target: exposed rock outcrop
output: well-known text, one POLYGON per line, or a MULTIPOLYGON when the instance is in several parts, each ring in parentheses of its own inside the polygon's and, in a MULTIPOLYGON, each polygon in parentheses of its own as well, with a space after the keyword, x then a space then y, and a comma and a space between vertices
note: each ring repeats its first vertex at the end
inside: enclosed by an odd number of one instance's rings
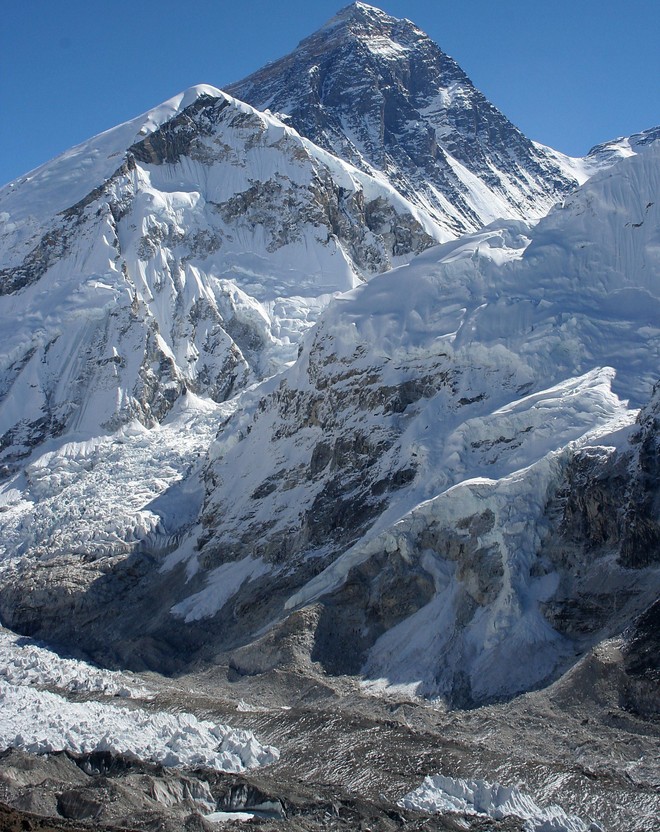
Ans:
POLYGON ((520 133, 473 85, 458 65, 409 20, 398 20, 365 3, 351 3, 317 32, 302 41, 294 51, 226 89, 254 106, 277 112, 301 134, 366 171, 382 171, 403 195, 430 213, 452 235, 476 229, 498 217, 539 218, 558 198, 577 184, 554 159, 520 133))

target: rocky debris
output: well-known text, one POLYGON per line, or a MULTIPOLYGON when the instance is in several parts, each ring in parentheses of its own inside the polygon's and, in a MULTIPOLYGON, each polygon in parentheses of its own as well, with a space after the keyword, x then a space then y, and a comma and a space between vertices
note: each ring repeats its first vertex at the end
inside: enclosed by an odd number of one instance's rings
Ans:
MULTIPOLYGON (((87 823, 78 823, 61 819, 45 817, 8 806, 0 801, 0 829, 4 832, 35 832, 60 832, 60 830, 88 830, 92 827, 87 823)), ((103 826, 95 824, 93 828, 102 832, 135 832, 135 827, 103 826)))
POLYGON ((365 687, 353 678, 326 675, 318 665, 294 664, 249 675, 219 664, 190 676, 167 680, 151 675, 148 683, 159 691, 158 707, 191 709, 201 717, 256 731, 283 749, 279 761, 265 768, 235 775, 201 770, 177 771, 106 753, 79 755, 61 753, 38 757, 14 750, 0 755, 0 800, 21 812, 34 811, 63 823, 57 806, 88 806, 82 800, 102 804, 103 810, 95 821, 69 821, 69 828, 124 826, 140 829, 210 829, 204 817, 212 811, 255 812, 249 828, 302 830, 371 828, 376 830, 421 829, 523 832, 524 824, 516 819, 496 820, 458 814, 427 816, 397 807, 403 795, 418 787, 426 775, 441 772, 451 778, 480 779, 518 786, 540 805, 559 804, 567 813, 595 819, 603 828, 645 832, 658 811, 656 744, 658 731, 654 721, 630 709, 620 698, 624 647, 606 644, 591 652, 554 685, 503 704, 447 712, 441 705, 394 691, 365 695, 365 687))
MULTIPOLYGON (((67 754, 53 755, 45 760, 13 750, 0 756, 0 788, 4 797, 0 807, 0 829, 10 831, 22 829, 50 829, 147 830, 157 828, 163 832, 205 832, 217 828, 217 824, 205 818, 216 813, 246 813, 252 817, 250 828, 260 830, 284 828, 297 832, 320 829, 338 830, 368 827, 386 832, 402 829, 463 830, 470 832, 519 830, 520 826, 511 822, 485 827, 482 819, 470 819, 467 825, 456 825, 452 818, 423 819, 418 813, 400 810, 383 800, 372 801, 355 796, 335 786, 319 784, 315 787, 293 782, 289 784, 256 780, 201 771, 189 774, 173 773, 135 761, 103 755, 76 756, 67 754), (287 795, 279 797, 271 791, 279 786, 287 795)), ((241 828, 241 823, 232 823, 230 814, 223 822, 223 828, 241 828)))

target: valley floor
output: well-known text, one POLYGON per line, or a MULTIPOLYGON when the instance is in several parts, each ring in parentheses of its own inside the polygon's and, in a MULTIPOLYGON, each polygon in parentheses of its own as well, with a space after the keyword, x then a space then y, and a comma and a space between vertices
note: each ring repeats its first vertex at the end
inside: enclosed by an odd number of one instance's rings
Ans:
MULTIPOLYGON (((609 832, 650 832, 660 824, 660 722, 625 709, 620 704, 628 681, 620 669, 617 641, 601 645, 550 688, 522 696, 508 703, 448 712, 433 703, 394 692, 369 693, 355 678, 325 676, 312 667, 280 670, 258 676, 242 676, 224 666, 171 680, 148 673, 140 680, 150 698, 126 700, 128 707, 195 714, 198 719, 253 731, 260 741, 280 748, 280 760, 264 767, 227 775, 209 768, 177 769, 101 751, 83 754, 55 753, 38 756, 13 748, 0 755, 0 829, 96 829, 201 830, 239 828, 266 830, 366 829, 375 830, 563 830, 605 830, 609 832), (517 787, 539 806, 560 805, 568 814, 567 825, 539 825, 514 817, 495 818, 458 812, 431 816, 399 806, 401 798, 434 774, 517 787)), ((88 701, 95 693, 73 693, 67 698, 88 701)))

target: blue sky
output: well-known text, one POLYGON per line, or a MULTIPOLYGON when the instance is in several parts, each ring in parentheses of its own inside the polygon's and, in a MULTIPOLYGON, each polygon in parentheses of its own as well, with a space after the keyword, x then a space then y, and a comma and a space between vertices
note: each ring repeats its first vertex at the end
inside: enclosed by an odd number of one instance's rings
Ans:
MULTIPOLYGON (((240 4, 226 0, 38 0, 3 0, 0 40, 0 185, 18 176, 86 138, 137 115, 195 83, 207 83, 221 87, 287 52, 347 3, 342 0, 243 0, 240 4)), ((458 0, 383 0, 373 3, 393 15, 412 19, 461 65, 478 88, 531 138, 579 156, 596 143, 660 124, 660 1, 652 0, 458 0)))

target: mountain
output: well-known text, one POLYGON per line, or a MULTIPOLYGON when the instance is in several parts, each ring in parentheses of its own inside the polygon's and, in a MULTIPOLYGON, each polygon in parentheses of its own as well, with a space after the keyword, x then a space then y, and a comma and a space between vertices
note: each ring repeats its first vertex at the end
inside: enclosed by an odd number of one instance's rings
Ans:
MULTIPOLYGON (((262 94, 259 105, 288 109, 286 121, 308 135, 210 86, 194 87, 133 120, 93 138, 0 190, 0 331, 5 347, 0 360, 0 477, 12 476, 40 443, 68 435, 89 439, 137 420, 148 428, 160 424, 185 392, 221 403, 294 361, 300 340, 335 293, 349 290, 369 276, 401 264, 428 247, 499 216, 538 216, 579 177, 613 163, 624 151, 594 151, 591 161, 572 160, 529 142, 475 90, 461 70, 409 21, 398 21, 360 2, 347 8, 289 56, 233 88, 249 99, 262 94), (304 86, 320 72, 316 97, 304 86), (351 85, 361 77, 359 92, 351 85)), ((626 154, 653 144, 654 134, 631 139, 626 154)))
POLYGON ((361 673, 463 706, 504 698, 551 681, 600 641, 619 632, 654 600, 658 593, 657 454, 653 401, 636 421, 637 406, 649 403, 660 352, 657 227, 660 156, 657 145, 594 177, 535 227, 508 220, 428 251, 334 300, 308 334, 293 366, 224 405, 206 405, 189 394, 155 435, 133 429, 93 442, 71 442, 27 465, 21 499, 18 478, 5 487, 4 539, 7 549, 32 555, 3 564, 0 615, 11 627, 81 646, 98 657, 138 666, 176 667, 191 657, 229 661, 238 673, 259 673, 278 666, 308 667, 317 662, 329 673, 361 673), (118 596, 123 598, 123 615, 115 618, 118 596))
MULTIPOLYGON (((274 618, 306 612, 311 657, 332 672, 357 673, 409 685, 459 705, 508 696, 550 680, 596 642, 615 633, 658 596, 657 441, 652 401, 634 429, 635 405, 647 403, 656 380, 660 348, 657 228, 660 155, 657 147, 594 178, 532 230, 512 221, 426 252, 409 265, 379 277, 333 303, 307 338, 296 365, 260 394, 257 405, 223 427, 206 480, 207 490, 195 552, 185 548, 169 558, 192 557, 195 591, 171 610, 189 624, 214 617, 230 647, 274 618), (199 589, 199 569, 208 573, 206 586, 199 589)), ((231 657, 248 672, 278 659, 283 638, 277 629, 231 657)))
POLYGON ((307 138, 358 167, 392 183, 408 199, 425 210, 452 236, 475 230, 499 217, 537 219, 586 176, 525 137, 474 87, 461 68, 409 20, 398 20, 365 3, 355 2, 341 11, 318 31, 301 42, 295 51, 227 88, 230 93, 262 110, 269 109, 307 138))
POLYGON ((660 127, 655 127, 627 137, 622 137, 597 145, 590 150, 583 161, 589 166, 608 167, 619 160, 645 151, 660 140, 660 127))
POLYGON ((356 286, 368 275, 404 261, 442 236, 432 221, 388 186, 321 150, 278 121, 210 87, 196 87, 132 121, 88 141, 0 191, 0 329, 4 345, 0 376, 0 465, 10 474, 37 443, 69 431, 88 437, 137 419, 150 427, 161 421, 185 390, 221 402, 295 358, 299 338, 333 294, 356 286))
POLYGON ((660 135, 657 128, 599 145, 579 160, 529 141, 485 100, 456 65, 413 25, 356 2, 290 54, 225 92, 202 85, 72 149, 0 191, 0 827, 196 830, 242 819, 265 831, 285 820, 290 829, 464 829, 647 832, 659 811, 657 753, 660 556, 660 135))
MULTIPOLYGON (((355 2, 286 57, 231 88, 267 107, 289 111, 280 118, 211 87, 199 86, 69 151, 0 191, 0 331, 3 337, 0 396, 2 545, 0 614, 13 628, 79 645, 100 660, 171 669, 222 654, 248 670, 278 664, 290 648, 281 630, 295 632, 295 662, 319 662, 327 670, 387 678, 458 705, 478 703, 545 684, 602 636, 583 639, 564 609, 592 593, 561 552, 560 493, 575 501, 571 483, 627 466, 624 486, 634 494, 646 480, 631 444, 635 414, 650 398, 660 354, 656 193, 659 187, 657 130, 600 146, 585 160, 569 162, 580 175, 601 170, 534 225, 519 216, 538 215, 570 182, 553 176, 570 161, 523 138, 474 88, 461 70, 412 24, 355 2), (467 187, 458 200, 429 201, 448 170, 467 187), (463 211, 481 193, 485 215, 463 211), (514 654, 530 656, 518 674, 511 671, 514 654), (121 596, 125 613, 106 635, 121 596), (452 240, 462 223, 480 229, 452 240), (431 642, 411 637, 421 623, 431 642), (498 210, 515 215, 480 224, 498 210)), ((637 569, 656 562, 619 530, 620 562, 602 595, 625 586, 626 611, 600 623, 607 633, 641 610, 646 596, 637 569)), ((654 539, 652 498, 625 508, 654 539)))

